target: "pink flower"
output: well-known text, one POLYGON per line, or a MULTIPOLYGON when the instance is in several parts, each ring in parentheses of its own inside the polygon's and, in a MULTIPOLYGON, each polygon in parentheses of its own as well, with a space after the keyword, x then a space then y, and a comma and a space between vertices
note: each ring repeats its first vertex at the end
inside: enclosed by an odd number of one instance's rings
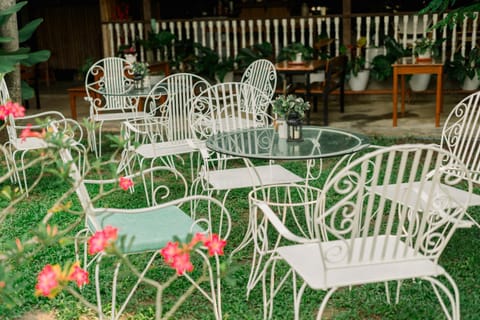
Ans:
POLYGON ((193 266, 190 260, 190 254, 188 253, 181 253, 174 256, 173 261, 171 266, 175 269, 178 275, 183 275, 185 271, 189 272, 193 271, 193 266))
POLYGON ((120 188, 121 188, 126 191, 127 190, 131 187, 133 186, 133 181, 131 179, 123 177, 120 177, 119 184, 120 188))
POLYGON ((32 137, 41 138, 41 139, 45 137, 46 133, 45 134, 45 129, 42 129, 42 132, 39 132, 31 131, 32 124, 27 124, 26 128, 23 129, 20 135, 21 140, 24 141, 25 141, 27 137, 32 137))
POLYGON ((172 264, 174 260, 175 256, 176 256, 181 253, 178 242, 171 242, 169 241, 166 246, 162 249, 161 248, 160 253, 164 259, 167 264, 172 264))
POLYGON ((199 232, 195 234, 190 243, 190 247, 193 248, 198 242, 204 243, 206 239, 207 240, 206 236, 202 233, 199 232))
POLYGON ((25 114, 25 108, 19 104, 11 101, 7 101, 4 105, 0 105, 0 120, 4 120, 10 115, 11 115, 16 118, 19 117, 23 117, 25 114))
POLYGON ((218 235, 219 234, 212 234, 209 239, 207 239, 204 243, 204 245, 208 248, 209 254, 210 256, 217 255, 222 255, 224 254, 223 250, 226 244, 226 240, 221 239, 218 235))
POLYGON ((118 235, 118 229, 110 226, 106 226, 104 230, 97 231, 93 236, 88 239, 88 251, 90 255, 93 255, 100 252, 104 251, 106 247, 117 239, 118 235))
POLYGON ((41 295, 46 297, 53 298, 59 291, 59 280, 61 276, 61 269, 59 265, 53 265, 47 264, 37 276, 37 283, 35 287, 35 295, 41 295))
POLYGON ((82 288, 81 287, 89 283, 89 278, 88 280, 89 273, 81 268, 80 267, 78 262, 76 262, 72 267, 70 275, 67 279, 77 283, 78 287, 82 288))

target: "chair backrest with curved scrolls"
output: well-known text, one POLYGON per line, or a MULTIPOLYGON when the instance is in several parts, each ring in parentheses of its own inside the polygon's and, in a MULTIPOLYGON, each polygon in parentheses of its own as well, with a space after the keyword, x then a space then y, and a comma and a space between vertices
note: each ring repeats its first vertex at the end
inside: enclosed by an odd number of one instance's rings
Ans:
MULTIPOLYGON (((468 205, 468 200, 454 198, 451 187, 458 187, 463 181, 442 168, 445 160, 451 157, 450 152, 432 144, 406 144, 377 149, 354 160, 333 176, 325 183, 322 196, 323 208, 315 218, 316 233, 331 243, 320 246, 325 261, 331 268, 363 264, 367 265, 403 261, 437 260, 457 227, 457 222, 462 220, 468 205)), ((458 170, 468 175, 468 169, 458 161, 458 170)), ((472 191, 472 184, 469 180, 466 187, 469 197, 472 191)))
MULTIPOLYGON (((441 146, 449 151, 465 163, 471 174, 471 179, 480 184, 480 92, 476 92, 471 94, 459 102, 450 113, 444 124, 442 132, 441 146)), ((455 162, 449 161, 448 166, 455 168, 455 162)))
POLYGON ((190 114, 190 122, 191 128, 194 132, 194 136, 202 140, 214 133, 225 132, 254 127, 266 126, 272 123, 272 119, 268 112, 271 100, 266 94, 257 88, 247 83, 237 82, 224 82, 212 86, 208 88, 195 98, 192 104, 193 109, 190 114))
POLYGON ((195 97, 209 87, 210 83, 205 79, 200 76, 190 73, 177 73, 168 76, 161 80, 153 87, 145 101, 145 109, 149 117, 158 117, 164 120, 166 139, 169 141, 175 141, 188 139, 192 139, 192 132, 189 123, 189 113, 192 109, 190 107, 195 97))
POLYGON ((247 68, 242 75, 241 82, 250 84, 265 93, 269 98, 273 98, 277 84, 277 74, 276 69, 273 63, 266 59, 258 59, 251 63, 247 68))
POLYGON ((85 87, 88 100, 92 109, 91 112, 96 113, 100 111, 113 111, 111 110, 122 111, 125 109, 135 109, 136 105, 126 93, 134 87, 132 64, 125 59, 117 57, 108 57, 97 61, 91 66, 86 75, 85 80, 85 87))

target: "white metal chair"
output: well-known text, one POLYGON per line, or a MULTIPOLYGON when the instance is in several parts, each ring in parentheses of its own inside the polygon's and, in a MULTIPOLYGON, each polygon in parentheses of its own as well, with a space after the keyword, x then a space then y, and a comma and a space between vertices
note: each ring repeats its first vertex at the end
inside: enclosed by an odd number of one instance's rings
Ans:
MULTIPOLYGON (((271 101, 270 98, 257 88, 247 83, 235 82, 213 85, 196 97, 192 106, 196 110, 191 112, 191 126, 198 140, 206 140, 210 135, 255 127, 267 126, 271 124, 272 118, 266 113, 271 101)), ((254 165, 249 159, 243 158, 244 165, 238 164, 232 165, 231 161, 237 158, 224 154, 220 154, 201 146, 199 151, 203 160, 199 173, 192 183, 191 194, 206 194, 223 193, 222 203, 225 203, 230 192, 235 189, 248 188, 283 183, 293 183, 305 181, 301 177, 278 164, 271 162, 264 165, 254 165)), ((251 238, 251 227, 250 222, 243 242, 232 252, 232 255, 250 242, 251 238)))
MULTIPOLYGON (((472 183, 468 179, 465 185, 467 198, 457 198, 449 190, 464 181, 443 168, 443 164, 453 156, 437 146, 413 144, 409 145, 397 145, 376 150, 355 159, 327 180, 318 201, 318 209, 307 221, 311 228, 310 234, 294 234, 288 226, 289 220, 283 220, 282 212, 275 212, 264 200, 251 202, 286 241, 274 249, 269 261, 269 272, 263 274, 265 317, 271 316, 274 303, 273 299, 286 279, 292 277, 294 292, 293 300, 296 320, 300 317, 301 299, 306 287, 326 292, 316 318, 320 320, 330 297, 338 288, 371 283, 387 283, 387 300, 391 301, 387 282, 398 281, 396 296, 398 302, 401 281, 409 279, 423 279, 430 283, 448 319, 460 319, 459 292, 454 280, 438 263, 442 253, 462 219, 468 204, 468 196, 472 191, 472 183), (287 273, 278 274, 277 265, 284 261, 290 269, 287 273), (397 191, 392 199, 387 189, 380 186, 391 183, 397 191), (406 200, 410 200, 411 206, 402 205, 406 200)), ((458 158, 456 171, 466 178, 470 173, 458 158)))
POLYGON ((96 62, 91 66, 86 75, 85 79, 86 99, 90 105, 90 111, 89 120, 92 124, 92 128, 89 129, 89 135, 90 147, 98 158, 101 154, 101 147, 102 141, 101 137, 102 127, 105 121, 122 121, 146 117, 146 113, 139 110, 139 98, 130 96, 128 93, 134 86, 132 64, 123 58, 115 57, 107 57, 96 62), (98 139, 96 134, 98 128, 98 139))
MULTIPOLYGON (((468 96, 459 102, 451 111, 443 126, 440 147, 448 151, 454 156, 444 163, 445 170, 449 170, 453 174, 466 179, 468 176, 462 176, 463 172, 457 172, 457 168, 456 159, 460 159, 467 167, 470 172, 470 178, 474 184, 480 184, 480 92, 476 92, 468 96)), ((456 198, 467 198, 467 194, 464 190, 458 188, 449 190, 454 193, 456 198)), ((474 194, 470 198, 469 206, 480 206, 480 195, 474 194)), ((473 224, 480 228, 479 222, 467 212, 466 219, 463 224, 473 224)), ((394 186, 387 186, 391 194, 390 197, 394 197, 396 191, 394 186)), ((404 205, 410 205, 408 202, 404 205)))
POLYGON ((26 137, 21 137, 21 132, 29 127, 32 130, 39 132, 43 130, 49 131, 53 123, 59 131, 63 134, 65 139, 69 139, 69 142, 77 152, 78 166, 83 170, 85 166, 85 148, 82 143, 83 135, 83 129, 75 120, 64 117, 62 113, 55 111, 48 111, 32 115, 16 118, 10 115, 6 124, 8 136, 8 141, 5 142, 5 147, 8 148, 11 159, 14 172, 14 179, 18 184, 21 191, 25 192, 28 196, 29 190, 26 171, 29 166, 24 159, 29 151, 38 151, 51 147, 41 138, 32 136, 26 137))
POLYGON ((175 161, 174 157, 183 154, 190 154, 192 178, 194 174, 193 163, 193 152, 197 150, 195 144, 199 143, 195 138, 189 124, 189 114, 192 109, 191 104, 195 96, 210 86, 208 81, 199 76, 188 73, 178 73, 165 77, 153 87, 145 101, 145 110, 148 115, 144 118, 124 122, 125 139, 130 143, 122 154, 122 163, 128 167, 132 165, 132 160, 136 158, 142 168, 146 159, 150 160, 150 167, 154 166, 156 158, 162 160, 164 164, 175 168, 175 161))
MULTIPOLYGON (((60 149, 60 155, 64 163, 70 165, 70 174, 86 218, 85 223, 85 229, 79 232, 77 239, 84 239, 83 235, 89 235, 110 226, 118 229, 118 236, 117 245, 122 251, 122 255, 144 254, 151 255, 143 269, 139 269, 136 279, 124 301, 117 308, 117 289, 118 277, 121 266, 121 261, 117 260, 114 271, 108 263, 101 264, 102 259, 109 254, 103 252, 98 254, 91 260, 87 262, 86 245, 84 249, 84 269, 95 264, 95 280, 99 318, 103 319, 102 293, 111 292, 111 319, 119 319, 159 252, 169 241, 174 241, 174 236, 184 241, 188 236, 198 232, 205 233, 216 233, 223 239, 228 239, 231 225, 230 214, 218 200, 203 196, 187 196, 188 190, 186 181, 180 173, 173 168, 165 167, 157 167, 146 170, 139 174, 126 177, 133 179, 141 177, 145 188, 149 188, 154 204, 134 209, 106 208, 96 207, 87 189, 86 184, 104 185, 109 184, 118 184, 119 179, 99 180, 84 179, 73 162, 70 150, 60 149), (102 273, 110 273, 113 271, 113 281, 111 291, 102 289, 103 284, 100 278, 102 273), (145 179, 154 177, 156 184, 145 184, 145 179), (195 208, 190 205, 193 200, 196 204, 195 208)), ((222 319, 220 263, 218 255, 214 256, 215 263, 211 263, 208 256, 203 254, 201 250, 196 250, 207 269, 207 274, 209 287, 203 286, 199 287, 193 284, 196 280, 193 275, 183 274, 191 282, 192 286, 200 291, 212 305, 215 319, 222 319)), ((76 242, 76 251, 78 256, 80 243, 76 242)), ((163 317, 163 310, 156 310, 163 317)), ((178 292, 178 296, 182 296, 183 292, 178 292)))
POLYGON ((272 100, 277 84, 277 74, 275 66, 272 62, 266 59, 257 59, 249 65, 242 75, 241 82, 243 83, 247 83, 257 88, 261 91, 268 97, 272 100))

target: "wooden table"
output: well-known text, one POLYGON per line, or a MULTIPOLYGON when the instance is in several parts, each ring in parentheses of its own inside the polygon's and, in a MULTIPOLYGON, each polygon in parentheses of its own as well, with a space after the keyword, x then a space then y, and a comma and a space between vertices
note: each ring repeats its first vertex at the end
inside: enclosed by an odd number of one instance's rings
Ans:
POLYGON ((310 74, 326 67, 326 60, 312 60, 310 61, 302 62, 300 63, 283 61, 275 64, 275 67, 278 72, 286 75, 283 85, 283 93, 286 94, 287 78, 291 81, 291 77, 294 75, 305 75, 306 95, 308 100, 310 93, 310 74))
POLYGON ((393 64, 393 113, 392 117, 393 123, 393 127, 397 127, 398 81, 398 76, 401 75, 401 104, 402 102, 401 111, 403 117, 405 113, 405 75, 414 74, 437 74, 436 97, 435 120, 435 126, 440 127, 440 114, 443 108, 443 63, 434 60, 424 61, 417 61, 411 58, 404 58, 393 64))
POLYGON ((87 96, 85 88, 85 86, 78 86, 80 87, 75 87, 67 89, 69 95, 70 105, 71 114, 72 118, 76 120, 77 119, 76 102, 76 98, 78 97, 82 98, 87 96))

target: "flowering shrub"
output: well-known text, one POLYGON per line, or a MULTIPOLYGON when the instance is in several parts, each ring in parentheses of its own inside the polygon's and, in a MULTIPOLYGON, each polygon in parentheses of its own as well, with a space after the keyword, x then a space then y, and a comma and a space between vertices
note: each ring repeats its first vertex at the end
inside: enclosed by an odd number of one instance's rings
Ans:
POLYGON ((37 283, 35 287, 35 296, 42 296, 50 298, 54 298, 69 282, 75 282, 79 288, 89 283, 88 272, 79 267, 79 262, 75 262, 73 265, 69 266, 62 270, 59 264, 51 265, 50 264, 46 265, 38 275, 37 279, 37 283))
POLYGON ((0 106, 0 120, 5 120, 7 119, 9 115, 11 115, 16 118, 17 117, 23 117, 25 114, 25 108, 18 103, 13 102, 8 100, 5 104, 1 105, 0 106))
POLYGON ((191 251, 195 249, 201 242, 208 250, 210 256, 219 255, 223 255, 223 250, 226 244, 226 241, 221 239, 217 234, 213 234, 208 237, 201 233, 197 233, 188 244, 180 245, 178 241, 174 242, 168 242, 165 248, 161 249, 160 252, 167 264, 177 271, 177 275, 183 275, 185 271, 189 272, 193 271, 193 266, 190 260, 191 251))

